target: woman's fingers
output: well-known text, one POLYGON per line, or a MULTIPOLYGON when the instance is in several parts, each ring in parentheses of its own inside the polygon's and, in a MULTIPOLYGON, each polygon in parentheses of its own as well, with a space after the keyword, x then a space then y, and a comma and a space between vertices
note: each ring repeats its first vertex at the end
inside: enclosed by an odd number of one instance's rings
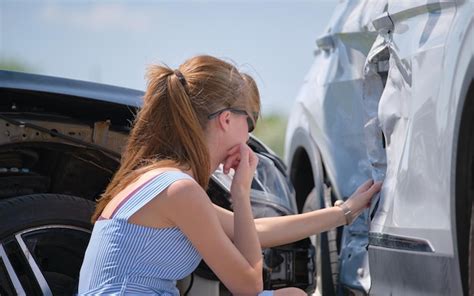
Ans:
POLYGON ((372 199, 375 195, 377 193, 381 190, 382 185, 383 181, 379 181, 375 183, 363 194, 366 195, 367 200, 366 207, 369 207, 372 199))
POLYGON ((248 165, 249 163, 249 149, 247 145, 243 143, 241 143, 240 146, 240 160, 239 167, 243 162, 243 164, 248 165))
POLYGON ((361 193, 366 192, 373 184, 373 180, 371 179, 367 179, 369 180, 366 180, 363 184, 359 186, 355 192, 356 193, 361 193))
POLYGON ((371 186, 369 190, 372 195, 380 191, 383 183, 382 181, 377 181, 379 182, 376 182, 371 186))
POLYGON ((250 189, 252 181, 258 161, 258 158, 248 145, 244 143, 240 144, 239 157, 230 159, 226 162, 228 167, 234 167, 235 171, 233 178, 231 189, 232 193, 235 190, 244 190, 248 191, 250 189))
POLYGON ((235 145, 230 149, 228 150, 227 154, 228 156, 234 154, 238 153, 240 150, 240 145, 238 144, 236 145, 235 145))
POLYGON ((237 145, 232 148, 228 151, 228 155, 224 162, 223 166, 223 170, 226 175, 232 167, 235 171, 238 168, 241 162, 245 163, 253 168, 255 168, 258 162, 258 158, 256 156, 246 144, 242 143, 242 144, 237 145))
POLYGON ((370 198, 372 198, 374 194, 375 194, 380 191, 382 184, 382 182, 380 181, 371 185, 364 193, 370 198))
POLYGON ((223 169, 226 174, 229 172, 230 168, 234 168, 235 170, 235 164, 237 161, 237 165, 240 157, 240 145, 236 145, 227 151, 227 157, 225 161, 224 160, 224 165, 223 169))
POLYGON ((254 152, 250 150, 249 153, 249 162, 251 163, 249 163, 253 171, 254 170, 255 170, 258 164, 259 159, 258 158, 254 152))
POLYGON ((369 180, 364 183, 358 188, 347 202, 349 206, 354 212, 356 217, 361 211, 369 206, 373 197, 374 197, 376 193, 380 191, 382 186, 382 182, 381 181, 373 183, 373 180, 369 180))
MULTIPOLYGON (((238 149, 236 154, 236 152, 229 154, 227 158, 225 159, 223 167, 223 170, 225 174, 229 174, 228 173, 230 169, 231 168, 235 169, 238 165, 240 161, 240 154, 238 149)), ((231 150, 235 150, 234 148, 231 150)), ((238 145, 237 148, 239 147, 238 145)))

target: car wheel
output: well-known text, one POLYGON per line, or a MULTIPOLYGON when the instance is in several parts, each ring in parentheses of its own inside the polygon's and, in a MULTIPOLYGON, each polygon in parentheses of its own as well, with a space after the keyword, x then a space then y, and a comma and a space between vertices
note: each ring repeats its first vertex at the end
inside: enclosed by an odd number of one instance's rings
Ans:
POLYGON ((474 184, 472 180, 474 177, 472 174, 474 167, 474 159, 471 154, 471 159, 468 163, 470 167, 471 173, 468 173, 468 177, 464 179, 462 190, 464 198, 459 198, 456 200, 457 206, 456 218, 457 226, 457 236, 458 254, 461 278, 464 294, 465 295, 474 295, 474 214, 474 204, 471 199, 474 194, 474 184))
MULTIPOLYGON (((342 232, 342 227, 318 234, 320 235, 312 236, 312 241, 316 248, 316 253, 317 285, 316 293, 322 295, 336 295, 336 291, 338 290, 339 272, 340 236, 342 232)), ((317 196, 310 196, 313 195, 319 195, 321 209, 324 208, 331 207, 333 203, 333 199, 331 187, 325 184, 324 185, 323 194, 319 194, 313 189, 308 197, 309 201, 319 197, 317 196)))
POLYGON ((0 272, 4 271, 0 276, 5 282, 3 294, 50 295, 71 295, 76 293, 80 269, 86 248, 88 244, 92 227, 90 219, 94 209, 95 203, 78 197, 56 194, 34 194, 5 199, 0 201, 0 260, 0 272))

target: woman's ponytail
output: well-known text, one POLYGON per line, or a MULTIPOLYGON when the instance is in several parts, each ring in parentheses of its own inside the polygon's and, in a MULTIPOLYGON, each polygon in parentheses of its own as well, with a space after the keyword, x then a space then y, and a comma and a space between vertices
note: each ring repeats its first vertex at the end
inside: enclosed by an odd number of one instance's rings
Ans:
POLYGON ((181 161, 186 161, 180 165, 189 165, 193 172, 195 179, 202 187, 206 189, 209 181, 210 167, 209 151, 206 145, 203 128, 191 102, 190 98, 186 91, 187 85, 184 75, 179 70, 175 70, 172 75, 168 76, 167 84, 168 94, 172 124, 174 131, 169 131, 176 134, 178 145, 174 146, 182 149, 180 157, 181 161))

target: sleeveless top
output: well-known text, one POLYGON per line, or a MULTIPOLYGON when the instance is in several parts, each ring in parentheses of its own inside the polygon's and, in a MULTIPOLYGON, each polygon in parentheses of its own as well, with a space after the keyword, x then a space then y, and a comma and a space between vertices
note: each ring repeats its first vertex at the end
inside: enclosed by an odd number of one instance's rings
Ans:
MULTIPOLYGON (((190 241, 178 227, 156 228, 129 223, 128 220, 131 216, 174 182, 181 179, 193 179, 188 175, 179 171, 165 171, 145 182, 128 195, 116 208, 109 219, 100 217, 95 223, 80 272, 78 295, 105 295, 150 294, 168 296, 179 296, 179 291, 176 287, 176 281, 186 277, 194 271, 202 258, 190 241)), ((272 295, 272 291, 264 291, 258 295, 272 295)))
POLYGON ((174 182, 181 179, 192 179, 189 175, 176 171, 165 171, 147 181, 136 189, 123 200, 109 219, 98 220, 95 224, 80 273, 79 287, 78 294, 145 293, 153 293, 161 295, 180 295, 176 286, 176 280, 186 277, 196 268, 202 258, 191 243, 178 227, 162 228, 155 228, 129 223, 128 219, 136 212, 174 182))

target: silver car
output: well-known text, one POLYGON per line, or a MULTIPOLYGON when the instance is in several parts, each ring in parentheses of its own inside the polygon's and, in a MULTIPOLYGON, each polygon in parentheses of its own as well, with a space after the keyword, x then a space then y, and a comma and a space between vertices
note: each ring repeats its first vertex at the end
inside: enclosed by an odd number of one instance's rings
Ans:
POLYGON ((382 190, 369 209, 351 225, 311 238, 316 247, 317 292, 328 295, 350 291, 357 294, 390 295, 474 295, 474 221, 472 212, 474 186, 474 1, 387 0, 368 1, 340 1, 324 35, 317 40, 314 63, 305 79, 290 117, 286 134, 285 157, 296 192, 297 208, 301 211, 330 207, 336 199, 345 199, 368 177, 385 181, 382 190))

